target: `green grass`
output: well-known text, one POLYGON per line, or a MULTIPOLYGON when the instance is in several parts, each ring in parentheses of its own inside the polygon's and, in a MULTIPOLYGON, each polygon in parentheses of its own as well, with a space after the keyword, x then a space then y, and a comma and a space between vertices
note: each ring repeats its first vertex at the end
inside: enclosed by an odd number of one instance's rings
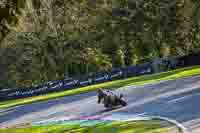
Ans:
POLYGON ((168 127, 163 127, 160 121, 141 121, 139 122, 116 122, 108 124, 100 124, 93 126, 89 126, 71 125, 55 125, 41 126, 37 126, 22 128, 16 128, 4 129, 0 129, 0 133, 169 133, 169 124, 168 127))
POLYGON ((88 87, 83 87, 72 90, 68 90, 61 92, 48 94, 46 95, 37 96, 21 99, 13 100, 2 102, 0 102, 0 109, 5 108, 7 108, 15 106, 27 104, 35 102, 43 101, 51 99, 53 99, 70 95, 73 95, 83 93, 90 91, 96 90, 98 88, 111 88, 109 89, 121 87, 129 85, 142 85, 152 83, 156 83, 160 81, 166 80, 170 80, 187 77, 191 76, 198 75, 200 74, 200 66, 194 66, 196 67, 191 67, 179 69, 171 71, 155 74, 150 75, 146 75, 142 76, 134 77, 126 79, 118 80, 110 82, 103 83, 95 85, 87 86, 88 87))

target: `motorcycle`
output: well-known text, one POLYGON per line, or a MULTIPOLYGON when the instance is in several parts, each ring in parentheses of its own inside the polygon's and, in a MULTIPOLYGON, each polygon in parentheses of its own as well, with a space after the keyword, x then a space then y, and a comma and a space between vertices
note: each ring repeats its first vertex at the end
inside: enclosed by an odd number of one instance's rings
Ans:
POLYGON ((103 99, 103 103, 105 108, 110 109, 114 109, 112 108, 123 106, 127 106, 127 103, 123 97, 123 95, 121 94, 118 96, 114 94, 112 95, 108 95, 101 90, 99 90, 98 93, 98 99, 99 97, 98 102, 99 104, 101 101, 101 99, 103 99))

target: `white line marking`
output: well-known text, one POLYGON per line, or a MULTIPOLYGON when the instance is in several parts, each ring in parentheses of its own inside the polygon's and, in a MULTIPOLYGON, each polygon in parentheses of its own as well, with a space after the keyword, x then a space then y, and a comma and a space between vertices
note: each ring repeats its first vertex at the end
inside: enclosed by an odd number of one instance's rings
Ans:
POLYGON ((175 120, 170 119, 165 117, 157 116, 147 116, 150 118, 153 120, 153 119, 157 119, 164 120, 176 125, 182 133, 189 133, 188 129, 185 127, 180 123, 175 120))
POLYGON ((188 99, 192 97, 200 95, 200 94, 192 94, 185 96, 171 100, 172 101, 168 101, 169 105, 170 104, 183 100, 188 99))

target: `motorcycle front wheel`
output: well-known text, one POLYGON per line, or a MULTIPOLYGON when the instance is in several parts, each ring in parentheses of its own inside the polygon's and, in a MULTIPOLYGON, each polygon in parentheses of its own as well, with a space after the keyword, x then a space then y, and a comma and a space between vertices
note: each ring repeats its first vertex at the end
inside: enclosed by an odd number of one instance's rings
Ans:
POLYGON ((124 100, 120 100, 120 104, 123 106, 127 106, 127 104, 124 100))

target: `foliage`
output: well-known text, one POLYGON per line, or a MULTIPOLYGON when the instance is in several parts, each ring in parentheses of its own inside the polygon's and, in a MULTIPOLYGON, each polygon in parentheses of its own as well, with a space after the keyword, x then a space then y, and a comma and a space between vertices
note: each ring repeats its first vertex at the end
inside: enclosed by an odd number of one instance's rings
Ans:
POLYGON ((7 76, 2 77, 2 86, 28 86, 32 84, 36 84, 55 79, 88 73, 100 70, 106 71, 114 67, 118 67, 132 65, 149 61, 156 58, 172 56, 178 56, 188 54, 192 52, 199 52, 200 44, 200 25, 199 20, 200 2, 196 0, 178 0, 174 1, 168 0, 140 0, 136 1, 128 0, 100 0, 96 1, 90 0, 87 1, 83 0, 74 1, 74 0, 19 0, 2 0, 0 3, 0 10, 5 10, 4 12, 0 11, 0 15, 1 47, 5 49, 5 54, 9 53, 10 49, 15 51, 16 60, 12 62, 13 57, 7 58, 6 68, 8 68, 5 72, 7 76))
POLYGON ((6 37, 9 32, 13 31, 11 30, 16 30, 16 28, 20 21, 20 16, 22 16, 23 12, 23 10, 22 10, 25 6, 26 0, 1 0, 0 3, 0 41, 6 37))

